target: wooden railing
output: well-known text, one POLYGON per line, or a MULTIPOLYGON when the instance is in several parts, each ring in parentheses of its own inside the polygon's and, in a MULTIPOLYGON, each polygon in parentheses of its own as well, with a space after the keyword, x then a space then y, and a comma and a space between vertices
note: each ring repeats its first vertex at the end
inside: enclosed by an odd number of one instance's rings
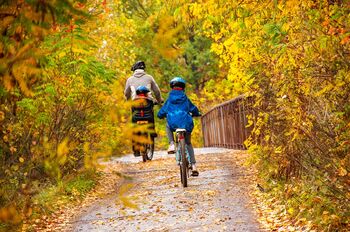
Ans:
POLYGON ((247 139, 253 127, 246 127, 247 123, 247 115, 251 113, 251 99, 247 98, 242 95, 231 100, 216 106, 208 112, 202 116, 201 120, 202 124, 202 130, 204 141, 204 147, 223 147, 237 149, 245 149, 244 141, 247 139))

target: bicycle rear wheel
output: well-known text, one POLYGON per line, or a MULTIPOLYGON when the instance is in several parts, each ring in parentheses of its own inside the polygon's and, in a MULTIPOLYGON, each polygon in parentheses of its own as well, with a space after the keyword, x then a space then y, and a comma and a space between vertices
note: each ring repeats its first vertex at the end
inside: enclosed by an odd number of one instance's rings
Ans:
POLYGON ((146 162, 147 160, 147 156, 148 150, 147 146, 149 146, 145 144, 144 147, 144 151, 142 153, 142 158, 143 162, 146 162))
POLYGON ((150 143, 146 143, 141 146, 143 146, 142 157, 143 162, 146 162, 147 160, 151 160, 153 159, 154 151, 154 137, 150 137, 151 141, 150 143))
POLYGON ((183 187, 187 187, 188 169, 188 164, 185 151, 185 142, 183 138, 181 141, 180 139, 180 143, 181 161, 180 168, 181 176, 181 180, 183 187))
POLYGON ((154 139, 152 136, 151 140, 152 140, 151 144, 147 144, 146 154, 147 156, 147 160, 152 160, 154 153, 154 139))

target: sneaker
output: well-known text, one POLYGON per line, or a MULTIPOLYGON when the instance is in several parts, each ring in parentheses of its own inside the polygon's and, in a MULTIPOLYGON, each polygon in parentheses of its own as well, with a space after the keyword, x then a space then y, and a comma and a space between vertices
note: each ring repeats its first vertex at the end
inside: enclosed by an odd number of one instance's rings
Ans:
POLYGON ((134 151, 134 155, 135 157, 139 157, 140 156, 140 152, 138 151, 134 151))
POLYGON ((198 176, 199 174, 198 170, 194 169, 192 169, 191 177, 192 176, 198 176))
POLYGON ((172 142, 169 146, 168 150, 167 151, 168 154, 174 154, 175 152, 175 144, 173 143, 172 142))
POLYGON ((192 166, 191 169, 191 176, 198 176, 199 174, 198 170, 196 168, 195 164, 190 165, 192 166))

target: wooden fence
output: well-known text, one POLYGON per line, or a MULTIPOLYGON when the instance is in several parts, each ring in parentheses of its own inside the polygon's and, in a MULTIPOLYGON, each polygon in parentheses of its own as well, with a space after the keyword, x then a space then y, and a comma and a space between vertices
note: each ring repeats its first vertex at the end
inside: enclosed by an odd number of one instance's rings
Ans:
POLYGON ((233 99, 216 106, 208 112, 202 116, 201 121, 202 125, 202 129, 205 147, 223 147, 237 149, 245 149, 244 142, 248 137, 252 129, 252 127, 247 128, 247 115, 252 112, 250 107, 251 99, 247 98, 242 95, 233 99))

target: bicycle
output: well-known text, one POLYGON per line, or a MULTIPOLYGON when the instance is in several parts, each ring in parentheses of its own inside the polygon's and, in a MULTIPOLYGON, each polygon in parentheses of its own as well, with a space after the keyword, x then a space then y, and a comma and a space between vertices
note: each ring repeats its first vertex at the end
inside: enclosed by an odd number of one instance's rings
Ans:
POLYGON ((132 122, 136 125, 135 130, 132 142, 133 142, 133 149, 135 156, 142 156, 143 162, 153 159, 154 151, 154 141, 157 136, 154 130, 155 129, 154 124, 154 113, 153 108, 156 103, 151 100, 144 98, 138 100, 139 102, 132 107, 132 114, 133 112, 132 122))
POLYGON ((176 145, 175 149, 176 159, 180 167, 180 172, 181 182, 183 186, 183 187, 187 187, 187 181, 189 177, 190 163, 189 156, 186 145, 185 140, 186 129, 176 129, 175 133, 176 135, 176 145))
MULTIPOLYGON (((148 130, 153 130, 150 128, 145 129, 145 131, 141 132, 138 132, 137 135, 143 137, 142 140, 147 142, 135 142, 137 145, 134 146, 134 151, 138 151, 138 152, 142 158, 143 162, 146 162, 147 160, 151 160, 153 159, 154 151, 154 143, 155 137, 152 132, 148 132, 148 130)), ((144 120, 136 122, 138 125, 142 124, 146 124, 149 122, 147 121, 142 121, 144 120)))

